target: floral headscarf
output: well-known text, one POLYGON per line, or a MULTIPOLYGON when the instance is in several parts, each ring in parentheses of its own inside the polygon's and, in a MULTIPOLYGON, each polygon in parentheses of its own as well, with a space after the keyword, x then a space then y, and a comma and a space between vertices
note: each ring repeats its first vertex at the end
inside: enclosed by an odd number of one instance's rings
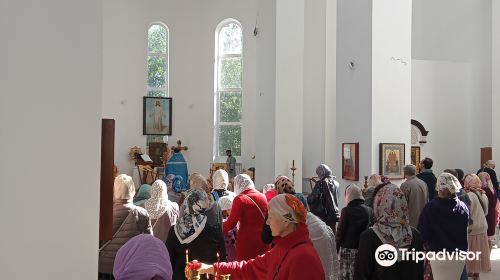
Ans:
POLYGON ((350 203, 351 201, 356 199, 360 199, 364 200, 361 189, 355 184, 351 184, 346 187, 345 194, 346 205, 350 203))
POLYGON ((213 184, 213 188, 217 190, 227 190, 227 189, 229 182, 228 173, 223 169, 219 169, 215 171, 212 177, 213 184))
POLYGON ((289 194, 279 194, 270 201, 268 205, 269 211, 271 213, 282 219, 291 223, 305 223, 307 213, 305 208, 301 201, 293 195, 289 194))
POLYGON ((235 177, 234 178, 234 191, 236 195, 238 195, 248 189, 255 189, 254 183, 253 182, 250 177, 246 174, 240 174, 235 177))
POLYGON ((478 175, 478 176, 481 180, 482 188, 484 189, 488 189, 494 194, 496 193, 493 187, 493 185, 489 174, 485 172, 480 172, 478 175))
POLYGON ((149 215, 152 220, 155 220, 161 217, 167 210, 169 206, 169 203, 166 185, 162 180, 156 180, 153 184, 151 190, 151 198, 145 201, 145 208, 149 215))
POLYGON ((284 193, 295 194, 294 184, 288 177, 284 176, 279 176, 276 180, 274 186, 275 184, 276 189, 280 195, 281 194, 284 193))
POLYGON ((471 191, 475 192, 484 193, 484 189, 483 191, 482 186, 481 179, 475 174, 467 174, 464 180, 464 188, 466 192, 471 192, 471 191))
POLYGON ((322 180, 327 177, 332 176, 332 172, 330 168, 325 164, 320 164, 316 169, 316 173, 320 179, 321 180, 322 180))
POLYGON ((453 175, 449 173, 443 172, 438 176, 436 186, 436 191, 439 191, 438 192, 442 190, 447 189, 453 194, 459 192, 461 188, 462 188, 460 183, 457 178, 453 175))
POLYGON ((159 280, 171 280, 173 274, 169 254, 165 245, 161 240, 149 234, 141 234, 132 238, 121 247, 118 251, 114 262, 113 273, 116 280, 148 280, 152 279, 159 280))
POLYGON ((207 193, 203 190, 194 188, 187 191, 185 199, 180 209, 180 217, 174 229, 175 233, 181 244, 186 244, 191 242, 198 237, 204 228, 207 220, 206 211, 210 210, 210 200, 207 193))
POLYGON ((388 184, 379 190, 374 199, 373 207, 375 220, 375 224, 371 227, 383 243, 391 245, 398 248, 408 247, 411 243, 412 239, 412 233, 408 217, 408 207, 406 199, 403 192, 396 185, 388 184))

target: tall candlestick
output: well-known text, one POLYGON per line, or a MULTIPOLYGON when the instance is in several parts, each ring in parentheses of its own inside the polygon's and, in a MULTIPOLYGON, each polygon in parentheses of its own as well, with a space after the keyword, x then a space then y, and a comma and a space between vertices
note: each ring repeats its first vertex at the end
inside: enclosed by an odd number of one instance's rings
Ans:
POLYGON ((185 252, 186 254, 186 266, 189 262, 188 253, 188 249, 187 248, 185 252))

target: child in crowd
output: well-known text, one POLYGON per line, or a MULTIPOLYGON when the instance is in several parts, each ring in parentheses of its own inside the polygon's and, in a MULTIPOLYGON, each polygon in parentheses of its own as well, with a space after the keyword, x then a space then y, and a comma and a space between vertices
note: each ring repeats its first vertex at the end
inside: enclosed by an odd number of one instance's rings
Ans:
MULTIPOLYGON (((236 260, 236 237, 237 227, 231 230, 226 234, 224 234, 225 245, 227 258, 228 263, 236 260)), ((221 210, 224 221, 229 217, 231 212, 234 195, 228 195, 219 198, 218 203, 221 210)))

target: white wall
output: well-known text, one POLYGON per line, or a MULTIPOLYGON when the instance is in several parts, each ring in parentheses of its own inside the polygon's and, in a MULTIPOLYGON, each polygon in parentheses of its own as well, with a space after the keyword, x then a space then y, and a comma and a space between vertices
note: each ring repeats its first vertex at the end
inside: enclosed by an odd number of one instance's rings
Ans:
POLYGON ((95 0, 82 1, 62 0, 44 1, 0 1, 0 32, 2 39, 0 58, 0 152, 4 158, 0 163, 0 188, 3 194, 0 199, 0 211, 4 214, 0 244, 0 269, 3 279, 58 279, 65 275, 72 279, 97 279, 100 146, 102 21, 102 2, 95 0))
MULTIPOLYGON (((500 79, 496 78, 492 80, 492 103, 491 101, 492 109, 492 136, 493 158, 495 160, 498 162, 500 161, 500 110, 498 104, 500 104, 500 79)), ((492 77, 499 77, 500 73, 500 3, 497 1, 493 1, 492 4, 492 77)))
POLYGON ((170 95, 173 99, 173 133, 169 140, 169 145, 173 144, 179 139, 190 148, 184 154, 188 163, 189 171, 207 174, 213 154, 214 98, 214 38, 216 26, 224 19, 233 18, 241 22, 243 29, 243 104, 242 159, 244 167, 254 166, 254 161, 250 159, 255 153, 256 146, 254 141, 256 112, 256 40, 253 34, 256 17, 256 1, 241 0, 187 1, 170 1, 152 0, 145 3, 132 0, 106 0, 104 4, 103 53, 103 117, 116 119, 116 145, 115 158, 121 172, 131 173, 132 163, 128 158, 129 148, 135 145, 145 147, 146 137, 142 135, 142 98, 146 93, 146 72, 147 30, 150 24, 157 21, 165 23, 170 31, 170 67, 170 95))
MULTIPOLYGON (((325 112, 326 108, 325 104, 326 52, 326 0, 317 0, 313 1, 305 1, 304 18, 304 74, 303 107, 304 112, 303 119, 303 177, 311 177, 315 176, 315 170, 317 166, 325 161, 325 112)), ((305 191, 310 188, 306 184, 305 191)))
POLYGON ((341 151, 342 143, 348 143, 359 142, 360 156, 359 173, 360 177, 371 172, 372 152, 372 121, 372 53, 371 49, 372 43, 372 1, 367 0, 361 1, 337 0, 337 37, 336 100, 337 140, 336 148, 339 152, 335 160, 334 170, 343 188, 350 182, 341 180, 341 151), (352 60, 355 64, 355 68, 351 70, 348 65, 352 60))
POLYGON ((479 1, 467 0, 422 0, 413 2, 413 32, 412 117, 422 123, 430 132, 427 138, 428 143, 421 148, 422 157, 428 156, 434 159, 435 164, 434 171, 439 172, 446 168, 462 168, 467 172, 476 171, 480 164, 480 147, 491 146, 492 134, 491 130, 492 124, 491 118, 492 110, 491 101, 492 77, 491 72, 492 0, 479 1))
POLYGON ((259 32, 256 38, 256 51, 257 71, 256 75, 257 89, 256 118, 257 125, 255 134, 256 152, 256 156, 255 160, 256 164, 256 187, 261 188, 264 184, 274 182, 275 176, 275 97, 275 93, 276 85, 275 81, 276 73, 276 0, 258 0, 258 28, 259 32))
POLYGON ((303 159, 302 155, 303 141, 302 137, 303 133, 303 109, 302 104, 303 98, 304 60, 304 0, 276 0, 276 84, 275 129, 275 175, 288 175, 290 178, 292 163, 295 160, 295 179, 295 188, 298 192, 302 192, 302 163, 303 159))
MULTIPOLYGON (((372 49, 373 64, 372 69, 372 171, 363 175, 368 176, 379 171, 379 143, 405 143, 405 163, 400 164, 410 163, 410 157, 411 131, 410 127, 411 117, 411 62, 412 0, 382 0, 373 4, 372 49)), ((392 180, 393 183, 400 184, 398 180, 392 180)))
POLYGON ((428 138, 428 142, 421 147, 421 159, 427 156, 433 158, 435 174, 447 168, 461 168, 468 172, 477 171, 480 158, 479 147, 489 139, 482 136, 481 129, 486 128, 478 122, 477 114, 473 112, 485 105, 475 101, 476 97, 472 94, 473 90, 472 68, 470 63, 458 62, 413 60, 412 109, 413 117, 423 123, 426 129, 430 131, 428 138))

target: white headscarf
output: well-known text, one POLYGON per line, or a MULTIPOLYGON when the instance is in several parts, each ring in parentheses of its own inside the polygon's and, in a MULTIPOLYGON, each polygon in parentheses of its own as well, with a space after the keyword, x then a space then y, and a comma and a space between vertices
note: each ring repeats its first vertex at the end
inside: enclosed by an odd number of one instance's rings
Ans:
POLYGON ((168 195, 166 185, 166 183, 161 180, 157 180, 152 184, 151 191, 151 198, 147 199, 145 203, 145 207, 151 219, 155 220, 159 218, 168 210, 169 204, 168 195))
POLYGON ((275 190, 276 188, 274 184, 266 184, 265 186, 264 184, 263 191, 262 190, 263 194, 267 194, 265 193, 270 190, 275 190))
POLYGON ((436 191, 441 191, 439 190, 448 189, 453 195, 453 193, 457 193, 462 187, 460 183, 457 178, 453 175, 449 173, 443 172, 438 176, 436 186, 436 191))
POLYGON ((356 199, 360 199, 364 200, 364 197, 362 196, 362 192, 360 188, 355 184, 351 184, 346 187, 345 195, 346 205, 350 203, 351 201, 356 199))
POLYGON ((226 195, 228 196, 224 196, 220 198, 219 198, 218 202, 219 208, 220 206, 221 211, 231 210, 232 209, 233 199, 234 201, 234 196, 230 195, 226 195))
POLYGON ((248 189, 255 189, 254 183, 253 182, 249 176, 245 174, 240 174, 235 177, 234 178, 234 191, 236 195, 238 195, 248 189))
POLYGON ((229 183, 228 173, 223 169, 219 169, 215 171, 212 178, 213 182, 213 188, 217 190, 217 189, 222 190, 227 190, 227 187, 229 183))

